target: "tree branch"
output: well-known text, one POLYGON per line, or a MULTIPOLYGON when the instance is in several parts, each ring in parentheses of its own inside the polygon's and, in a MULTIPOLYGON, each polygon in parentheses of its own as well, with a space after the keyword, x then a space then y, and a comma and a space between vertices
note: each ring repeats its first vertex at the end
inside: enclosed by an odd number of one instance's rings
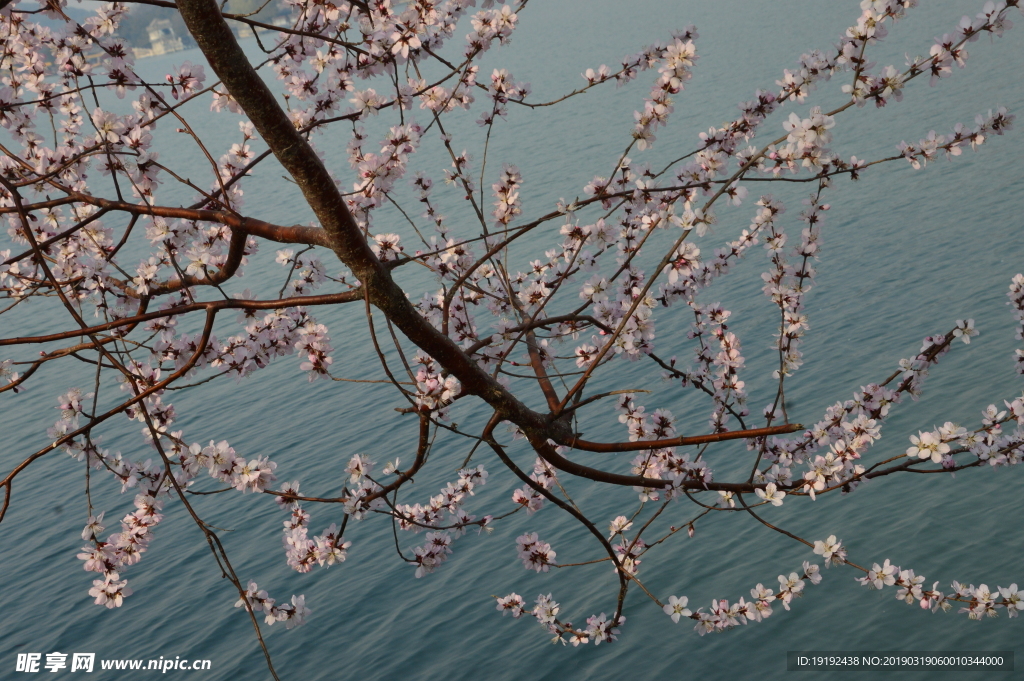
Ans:
POLYGON ((442 334, 420 315, 390 275, 388 268, 374 255, 333 179, 318 156, 294 126, 269 89, 246 58, 213 0, 178 0, 177 6, 185 22, 211 67, 248 116, 274 155, 296 183, 329 237, 330 247, 366 288, 370 302, 379 309, 413 342, 459 379, 464 391, 482 398, 509 420, 530 432, 547 433, 554 427, 544 416, 529 409, 474 362, 449 338, 442 334))

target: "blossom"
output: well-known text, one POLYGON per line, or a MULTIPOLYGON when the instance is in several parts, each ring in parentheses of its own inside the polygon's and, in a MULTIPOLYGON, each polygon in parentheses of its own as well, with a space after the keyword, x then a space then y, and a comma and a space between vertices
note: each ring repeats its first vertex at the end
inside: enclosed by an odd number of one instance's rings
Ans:
POLYGON ((383 261, 397 260, 403 249, 400 243, 400 236, 396 234, 378 234, 373 237, 374 241, 371 245, 371 249, 378 258, 383 261))
POLYGON ((846 551, 841 542, 837 540, 836 535, 831 535, 824 541, 814 541, 814 553, 822 556, 826 561, 826 566, 833 564, 840 564, 845 562, 846 551))
POLYGON ((913 446, 907 449, 906 454, 911 457, 916 456, 921 459, 930 459, 936 463, 940 463, 943 456, 951 450, 946 443, 942 442, 938 433, 934 432, 919 432, 918 436, 909 436, 913 446))
POLYGON ((1024 609, 1024 594, 1019 592, 1015 582, 1008 587, 997 587, 1005 602, 1005 606, 1007 610, 1008 617, 1012 618, 1018 616, 1020 611, 1024 609))
POLYGON ((688 602, 688 598, 684 596, 679 598, 673 595, 669 599, 667 604, 663 606, 663 611, 671 617, 672 621, 678 623, 680 617, 690 617, 692 614, 690 610, 686 608, 688 602))
POLYGON ((204 66, 200 65, 195 65, 188 61, 175 68, 175 74, 166 76, 166 81, 171 84, 171 92, 174 99, 183 98, 201 89, 205 78, 204 66))
POLYGON ((953 336, 961 339, 966 344, 970 344, 970 338, 979 334, 979 333, 974 327, 974 320, 972 319, 965 320, 956 320, 956 327, 953 331, 953 336))
POLYGON ((522 597, 515 593, 496 599, 497 605, 497 609, 501 611, 503 615, 506 613, 511 613, 514 619, 520 617, 524 611, 523 607, 524 603, 522 597))
POLYGON ((786 493, 777 489, 777 486, 773 483, 768 483, 764 489, 758 488, 755 491, 756 495, 765 502, 769 502, 775 506, 781 506, 786 493))
POLYGON ((901 588, 896 592, 896 598, 904 601, 909 604, 915 601, 923 599, 922 585, 925 578, 921 575, 915 575, 914 570, 901 570, 896 581, 901 588))
POLYGON ((634 524, 624 516, 618 516, 609 524, 610 537, 613 537, 618 534, 624 533, 634 524))
POLYGON ((276 480, 273 471, 277 468, 277 464, 264 457, 260 457, 241 465, 234 473, 234 481, 236 489, 243 492, 262 492, 268 482, 276 480))
POLYGON ((531 569, 537 572, 547 572, 551 565, 555 564, 556 553, 551 548, 550 544, 539 540, 536 532, 521 535, 516 540, 518 554, 526 569, 531 569))
POLYGON ((346 467, 345 471, 349 476, 349 482, 354 484, 359 482, 362 478, 372 472, 375 465, 374 462, 370 461, 368 456, 364 454, 356 454, 351 459, 346 467))
POLYGON ((890 560, 886 559, 883 566, 879 566, 876 562, 868 573, 866 577, 859 579, 863 584, 870 585, 879 590, 886 586, 895 584, 899 572, 899 568, 890 564, 890 560))
POLYGON ((120 607, 123 603, 123 599, 133 593, 131 588, 127 587, 127 580, 120 580, 118 572, 108 572, 102 580, 93 580, 93 586, 89 591, 89 595, 94 597, 96 605, 104 605, 108 608, 120 607))
POLYGON ((543 496, 539 494, 531 487, 527 485, 522 488, 515 490, 512 497, 513 502, 526 507, 528 515, 542 509, 545 500, 543 496))
POLYGON ((811 564, 807 561, 803 561, 804 574, 814 586, 820 583, 822 578, 818 564, 811 564))
POLYGON ((88 541, 97 537, 105 529, 102 524, 104 513, 101 512, 98 516, 89 516, 86 525, 82 532, 82 539, 88 541))
POLYGON ((538 595, 534 607, 531 612, 538 620, 542 624, 549 625, 554 623, 560 610, 559 604, 552 599, 552 595, 550 593, 546 595, 538 595))
POLYGON ((97 108, 92 115, 92 121, 96 128, 96 141, 100 143, 115 143, 119 141, 120 137, 124 130, 123 122, 118 118, 116 114, 97 108))

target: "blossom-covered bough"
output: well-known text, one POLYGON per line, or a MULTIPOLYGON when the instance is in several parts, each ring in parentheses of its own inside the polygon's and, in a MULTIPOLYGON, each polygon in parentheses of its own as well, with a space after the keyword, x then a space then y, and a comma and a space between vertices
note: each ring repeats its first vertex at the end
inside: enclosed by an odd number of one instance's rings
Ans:
MULTIPOLYGON (((310 614, 301 595, 281 604, 238 576, 194 492, 234 490, 272 495, 284 512, 284 559, 299 573, 347 560, 349 523, 382 514, 391 518, 398 555, 421 577, 439 568, 468 528, 490 529, 503 518, 553 505, 588 532, 619 582, 613 606, 575 626, 548 593, 531 608, 517 593, 496 599, 499 610, 532 615, 562 643, 611 642, 620 631, 628 591, 639 591, 676 620, 692 618, 701 634, 764 618, 822 577, 812 562, 732 603, 718 598, 692 613, 684 596, 661 600, 639 579, 660 546, 713 512, 741 513, 812 548, 828 564, 853 566, 866 586, 899 585, 898 598, 936 609, 959 600, 971 618, 1024 609, 1016 587, 952 586, 952 593, 886 561, 867 570, 850 561, 840 540, 808 541, 766 521, 768 506, 805 502, 882 476, 1017 464, 1024 456, 1024 397, 989 407, 977 428, 947 424, 912 436, 909 450, 871 454, 887 415, 907 396, 917 397, 929 370, 956 342, 977 335, 972 320, 953 320, 887 377, 832 406, 810 428, 788 421, 784 384, 801 368, 806 306, 832 183, 900 159, 918 169, 942 156, 953 158, 1010 129, 1014 117, 1000 106, 875 160, 839 157, 828 146, 844 111, 855 106, 892 104, 927 78, 935 86, 965 64, 970 42, 1008 30, 1020 0, 988 2, 903 66, 876 67, 866 55, 917 0, 863 0, 861 16, 830 52, 810 51, 770 89, 757 90, 734 121, 701 134, 695 147, 660 169, 629 158, 655 144, 696 62, 698 33, 692 26, 621 60, 583 73, 586 84, 556 101, 540 102, 506 70, 480 73, 481 55, 510 40, 526 1, 425 0, 318 3, 291 0, 287 27, 222 12, 214 0, 143 0, 105 5, 80 25, 54 0, 41 7, 16 0, 0 9, 0 126, 0 207, 9 228, 0 258, 3 315, 25 305, 63 313, 67 326, 44 335, 18 337, 4 326, 0 393, 31 389, 37 369, 52 362, 87 362, 95 378, 88 387, 66 387, 49 444, 2 473, 1 522, 16 494, 19 474, 39 459, 61 449, 91 472, 109 473, 135 494, 135 507, 108 536, 90 494, 80 559, 98 576, 89 592, 97 604, 116 607, 132 592, 125 577, 157 534, 165 503, 181 502, 201 530, 259 636, 260 620, 298 625, 310 614), (280 356, 297 354, 308 379, 336 379, 346 393, 359 387, 336 373, 330 330, 314 316, 322 306, 343 306, 365 320, 384 380, 396 389, 400 412, 419 423, 408 451, 376 472, 375 453, 347 453, 334 486, 277 482, 277 465, 266 456, 243 456, 219 432, 206 444, 186 435, 167 389, 247 377, 280 356), (582 197, 528 214, 519 196, 525 179, 517 167, 487 161, 488 146, 511 106, 546 107, 596 87, 652 81, 628 143, 586 187, 564 189, 582 197), (730 312, 700 295, 759 243, 768 252, 763 292, 778 309, 776 398, 758 415, 747 409, 741 342, 729 325, 730 312), (209 66, 184 63, 160 81, 148 82, 136 73, 130 48, 114 32, 133 3, 178 10, 209 66), (601 391, 590 386, 626 360, 642 363, 711 401, 708 432, 680 435, 671 412, 641 405, 642 385, 601 391), (312 225, 274 225, 244 210, 243 188, 274 157, 317 218, 312 225), (755 195, 749 224, 724 244, 709 232, 722 206, 739 206, 765 182, 805 182, 809 192, 795 221, 777 196, 755 195), (635 489, 640 501, 607 523, 583 512, 562 484, 572 478, 635 489), (464 440, 471 449, 456 479, 432 496, 413 486, 439 437, 464 440), (184 115, 196 100, 244 116, 238 144, 205 145, 184 115), (655 321, 676 311, 691 319, 689 367, 655 353, 655 321), (104 423, 128 417, 157 456, 143 464, 103 447, 104 423), (170 125, 206 158, 206 171, 165 166, 151 132, 170 125), (253 291, 235 283, 244 264, 273 247, 284 280, 253 291), (738 439, 748 444, 749 474, 725 481, 715 474, 715 443, 738 439), (487 136, 476 168, 449 113, 474 109, 487 136), (513 495, 482 509, 477 493, 496 469, 523 482, 513 495), (816 87, 835 75, 848 103, 828 112, 808 102, 816 87), (238 45, 230 24, 257 27, 263 61, 252 62, 238 45), (615 417, 625 428, 620 442, 585 440, 586 425, 615 417), (448 418, 466 402, 484 403, 492 417, 474 430, 448 418), (321 153, 313 143, 326 132, 348 135, 347 159, 321 153), (343 518, 312 537, 310 509, 333 505, 343 518), (432 274, 430 288, 414 291, 394 277, 413 265, 432 274), (160 185, 177 183, 195 195, 188 205, 164 202, 160 185), (446 155, 446 168, 416 164, 418 150, 429 143, 446 155), (372 139, 359 122, 379 115, 393 118, 383 140, 372 139), (422 544, 403 550, 397 529, 422 536, 422 544), (39 12, 62 23, 56 30, 34 23, 39 12), (535 463, 524 468, 512 458, 526 447, 535 463), (403 219, 379 225, 384 206, 403 219), (427 501, 398 502, 399 490, 427 501), (332 278, 332 256, 347 270, 332 278), (403 190, 423 206, 404 205, 403 190), (633 456, 625 473, 619 455, 633 456)), ((569 567, 535 531, 515 540, 524 567, 539 572, 569 567)), ((1011 309, 1024 330, 1024 275, 1009 273, 1011 309)), ((1024 374, 1024 351, 1017 349, 1016 370, 1024 374)))

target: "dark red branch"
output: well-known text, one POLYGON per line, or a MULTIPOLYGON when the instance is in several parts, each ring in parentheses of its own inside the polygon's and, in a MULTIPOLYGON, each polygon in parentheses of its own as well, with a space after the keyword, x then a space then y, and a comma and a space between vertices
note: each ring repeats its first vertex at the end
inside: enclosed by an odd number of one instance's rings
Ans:
POLYGON ((696 436, 688 436, 664 439, 632 442, 606 443, 592 442, 576 438, 562 443, 566 446, 585 451, 606 453, 613 452, 624 452, 703 444, 722 441, 738 439, 764 437, 796 432, 804 429, 803 424, 783 424, 776 426, 762 428, 733 431, 696 436))
POLYGON ((214 311, 225 309, 248 309, 269 310, 303 306, 325 305, 361 301, 363 296, 361 287, 346 292, 313 296, 302 296, 282 299, 261 301, 238 299, 203 302, 182 305, 167 309, 126 318, 82 329, 41 336, 0 339, 0 346, 42 343, 68 339, 106 331, 147 321, 201 310, 214 311))

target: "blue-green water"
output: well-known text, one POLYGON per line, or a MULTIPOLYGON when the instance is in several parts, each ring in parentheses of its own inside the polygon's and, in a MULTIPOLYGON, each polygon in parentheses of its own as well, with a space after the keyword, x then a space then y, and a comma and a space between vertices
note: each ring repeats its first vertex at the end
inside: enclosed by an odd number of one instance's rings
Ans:
MULTIPOLYGON (((536 622, 500 617, 490 597, 516 591, 529 600, 550 591, 571 621, 613 610, 617 582, 606 564, 540 575, 525 571, 515 556, 514 537, 535 530, 557 550, 560 563, 597 559, 602 553, 584 531, 551 508, 499 524, 493 534, 460 538, 448 563, 419 581, 395 554, 389 524, 379 517, 349 525, 350 555, 347 563, 301 575, 287 569, 279 537, 284 515, 270 498, 225 494, 195 499, 200 514, 218 528, 237 571, 282 601, 301 592, 314 613, 303 628, 263 627, 282 679, 423 679, 614 678, 640 673, 655 678, 784 676, 787 650, 1021 650, 1022 620, 969 621, 963 614, 931 614, 855 584, 851 569, 832 569, 787 612, 778 607, 768 620, 700 638, 685 621, 675 626, 657 607, 631 592, 619 642, 576 649, 552 646, 536 622)), ((1020 168, 1024 138, 1018 129, 954 160, 914 171, 905 163, 891 164, 832 191, 817 282, 807 304, 811 330, 803 347, 807 362, 787 387, 791 419, 813 424, 827 406, 890 374, 899 358, 914 355, 924 336, 949 330, 957 318, 973 317, 981 333, 969 346, 957 345, 931 373, 923 400, 896 408, 868 460, 903 452, 910 434, 950 420, 975 428, 985 406, 1019 394, 1024 382, 1012 372, 1012 321, 1004 302, 1010 277, 1024 270, 1024 209, 1020 168)), ((144 560, 125 573, 136 593, 115 611, 92 605, 87 593, 92 578, 76 557, 85 516, 83 467, 54 452, 16 479, 12 508, 0 529, 0 678, 12 677, 16 652, 95 652, 98 658, 208 657, 210 679, 265 678, 264 661, 230 584, 222 579, 200 533, 178 504, 169 503, 144 560)), ((581 72, 618 59, 692 22, 700 31, 696 72, 651 153, 631 155, 656 164, 695 147, 698 133, 736 116, 736 103, 773 84, 804 50, 828 47, 858 13, 857 3, 603 2, 530 4, 510 45, 490 55, 483 73, 500 65, 531 84, 541 100, 582 85, 581 72)), ((847 497, 792 501, 765 517, 811 540, 838 535, 860 565, 889 559, 934 581, 1024 585, 1021 471, 1015 468, 878 479, 847 497)), ((229 380, 169 396, 187 440, 228 439, 241 454, 271 456, 280 481, 299 479, 306 494, 337 491, 350 455, 366 451, 377 462, 410 457, 416 426, 390 410, 399 405, 387 387, 307 381, 292 356, 237 384, 229 380)), ((651 78, 649 73, 626 90, 597 90, 552 109, 512 112, 491 143, 489 168, 511 161, 523 170, 525 215, 542 214, 612 166, 622 149, 651 78)), ((915 81, 900 105, 852 110, 837 120, 835 149, 867 159, 891 154, 901 139, 912 141, 999 105, 1024 112, 1024 29, 1013 29, 1002 40, 974 42, 967 67, 934 89, 915 81)), ((640 576, 655 595, 689 595, 691 608, 707 607, 713 597, 734 600, 815 558, 809 550, 737 514, 716 514, 699 522, 694 539, 679 536, 644 561, 640 576)), ((731 326, 743 342, 751 410, 756 412, 773 397, 771 332, 777 313, 759 289, 767 262, 759 246, 710 295, 734 312, 731 326)), ((47 442, 46 429, 57 417, 55 396, 89 378, 52 365, 39 372, 23 395, 0 397, 0 459, 4 471, 47 442)), ((913 11, 872 54, 877 63, 900 65, 983 3, 946 0, 913 11)), ((657 366, 625 363, 598 385, 652 389, 644 404, 672 409, 683 433, 705 432, 710 406, 692 393, 661 381, 657 366)), ((336 376, 377 378, 363 317, 343 308, 313 312, 331 330, 336 376)), ((246 185, 246 214, 282 224, 310 219, 295 190, 270 166, 246 185)), ((403 499, 423 503, 453 476, 469 448, 463 440, 439 438, 432 464, 403 499)), ((634 505, 632 492, 571 483, 572 497, 601 525, 634 505)), ((477 515, 510 510, 515 481, 490 454, 477 454, 493 475, 467 508, 477 515)), ((208 180, 197 154, 164 126, 159 135, 161 160, 208 180)), ((656 352, 687 359, 686 320, 660 310, 656 352)), ((42 307, 27 305, 18 317, 0 317, 2 336, 36 334, 56 323, 42 307)), ((235 119, 192 110, 199 134, 217 149, 238 137, 235 119)), ((284 276, 266 245, 237 288, 276 289, 284 276)), ((715 232, 698 243, 709 250, 739 233, 752 214, 750 203, 721 213, 715 232)), ((135 459, 154 456, 139 440, 136 422, 106 430, 106 444, 135 459)), ((712 453, 717 479, 728 479, 750 463, 741 443, 712 453)), ((132 501, 109 484, 94 492, 94 505, 107 511, 108 532, 132 501)), ((585 431, 591 440, 622 436, 610 407, 592 412, 585 431)), ((140 61, 140 72, 157 76, 198 52, 140 61)), ((342 140, 323 137, 316 144, 332 155, 337 176, 348 178, 342 140)), ((826 84, 795 111, 842 101, 837 82, 826 84)), ((771 186, 790 206, 786 225, 792 233, 802 188, 771 186)), ((310 506, 313 532, 341 519, 340 509, 310 506)), ((456 422, 479 429, 484 410, 468 404, 452 412, 456 422)), ((376 217, 377 231, 408 232, 393 211, 376 217)), ((420 163, 439 181, 442 156, 425 149, 420 163)), ((686 522, 695 510, 683 503, 667 511, 666 524, 686 522)), ((480 157, 474 112, 461 143, 480 157)), ((557 242, 555 225, 530 243, 532 253, 557 242)), ((626 457, 593 457, 596 465, 624 471, 626 457)), ((189 193, 170 188, 159 195, 165 203, 189 201, 189 193)), ((427 281, 402 273, 415 299, 427 281)), ((452 200, 446 210, 454 221, 462 208, 452 200)), ((533 459, 521 449, 512 451, 522 465, 533 459)), ((423 538, 401 536, 407 551, 423 538)), ((779 114, 765 128, 780 133, 779 114)))

